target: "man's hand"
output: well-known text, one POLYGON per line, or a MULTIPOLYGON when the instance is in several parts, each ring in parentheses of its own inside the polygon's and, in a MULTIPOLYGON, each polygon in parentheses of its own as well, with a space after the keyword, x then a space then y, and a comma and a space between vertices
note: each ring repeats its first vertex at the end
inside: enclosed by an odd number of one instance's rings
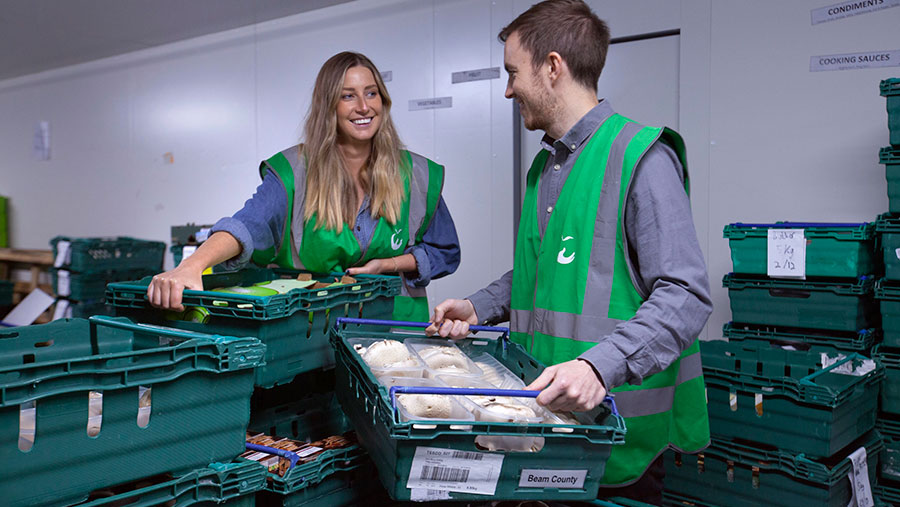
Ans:
MULTIPOLYGON (((372 259, 362 266, 349 268, 345 271, 349 275, 366 274, 377 275, 382 273, 385 269, 383 259, 372 259)), ((387 262, 388 266, 390 266, 390 262, 387 262)))
POLYGON ((563 411, 584 412, 593 409, 603 401, 607 393, 605 388, 589 362, 580 359, 576 359, 548 367, 525 389, 532 390, 543 390, 535 401, 553 411, 563 411))
POLYGON ((465 338, 468 334, 470 325, 478 325, 478 319, 473 306, 469 300, 465 299, 447 299, 435 307, 431 325, 425 331, 426 335, 431 336, 437 334, 442 337, 449 337, 453 339, 458 339, 465 338))

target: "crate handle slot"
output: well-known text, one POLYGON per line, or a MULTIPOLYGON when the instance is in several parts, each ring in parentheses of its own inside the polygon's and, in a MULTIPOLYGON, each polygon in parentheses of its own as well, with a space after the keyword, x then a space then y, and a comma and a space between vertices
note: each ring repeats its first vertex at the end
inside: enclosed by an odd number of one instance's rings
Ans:
MULTIPOLYGON (((396 394, 428 394, 445 395, 468 396, 494 396, 535 398, 543 391, 529 390, 503 389, 479 388, 463 388, 428 386, 392 386, 389 391, 392 407, 396 413, 396 394)), ((619 414, 614 399, 614 395, 608 394, 603 401, 609 403, 613 414, 617 417, 619 414)))
POLYGON ((865 357, 857 353, 853 353, 825 368, 816 371, 800 379, 800 384, 813 385, 817 385, 812 381, 817 377, 838 367, 839 366, 856 359, 866 359, 865 357))
POLYGON ((248 443, 245 443, 245 447, 250 450, 276 455, 289 459, 290 463, 289 468, 293 468, 300 459, 299 455, 293 452, 281 449, 261 445, 248 443))
POLYGON ((811 292, 806 290, 791 289, 777 288, 770 288, 768 291, 771 296, 776 297, 791 298, 802 299, 806 299, 811 296, 811 292))

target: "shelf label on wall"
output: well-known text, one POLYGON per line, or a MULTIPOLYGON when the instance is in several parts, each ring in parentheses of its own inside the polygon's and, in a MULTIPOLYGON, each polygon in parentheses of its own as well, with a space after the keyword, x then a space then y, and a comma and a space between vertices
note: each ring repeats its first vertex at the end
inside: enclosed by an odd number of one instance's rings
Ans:
POLYGON ((851 492, 851 500, 848 506, 855 507, 871 507, 875 505, 872 495, 868 471, 867 454, 865 447, 861 447, 854 452, 849 456, 851 463, 852 469, 849 475, 849 479, 852 485, 851 492))
POLYGON ((452 108, 452 97, 438 97, 436 98, 415 99, 409 101, 409 111, 443 108, 452 108))
POLYGON ((814 25, 844 18, 873 12, 893 7, 900 6, 900 0, 851 0, 811 10, 811 24, 814 25))
POLYGON ((767 275, 771 277, 805 279, 806 243, 803 229, 769 229, 767 241, 767 275))
POLYGON ((42 121, 35 124, 33 139, 33 155, 35 160, 45 161, 50 159, 50 124, 46 121, 42 121))
POLYGON ((827 55, 814 56, 810 57, 810 72, 845 70, 900 66, 900 50, 886 50, 882 51, 873 51, 858 53, 827 55))
POLYGON ((436 491, 452 491, 473 494, 494 495, 503 464, 504 455, 500 454, 464 451, 444 448, 416 447, 410 470, 407 489, 424 489, 436 491))
POLYGON ((392 72, 393 71, 390 70, 386 71, 382 71, 380 72, 383 82, 387 83, 392 81, 392 72))
POLYGON ((451 80, 452 84, 474 81, 483 80, 496 79, 500 77, 500 67, 492 67, 488 68, 467 71, 453 72, 451 76, 451 80))

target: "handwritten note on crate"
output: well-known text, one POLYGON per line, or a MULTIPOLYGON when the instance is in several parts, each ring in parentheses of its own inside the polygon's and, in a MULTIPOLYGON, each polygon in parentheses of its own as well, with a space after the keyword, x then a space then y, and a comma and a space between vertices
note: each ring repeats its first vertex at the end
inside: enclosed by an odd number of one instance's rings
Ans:
POLYGON ((776 278, 785 278, 806 279, 806 241, 803 229, 769 229, 767 241, 767 275, 776 278))

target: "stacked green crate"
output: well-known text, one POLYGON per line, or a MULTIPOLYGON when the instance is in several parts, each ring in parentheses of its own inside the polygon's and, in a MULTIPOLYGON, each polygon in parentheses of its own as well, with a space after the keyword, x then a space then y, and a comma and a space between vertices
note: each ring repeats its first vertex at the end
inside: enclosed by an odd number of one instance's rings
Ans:
POLYGON ((729 338, 780 344, 818 345, 867 353, 878 339, 880 333, 879 314, 873 295, 875 276, 880 270, 880 258, 875 254, 876 228, 875 223, 806 223, 779 222, 770 224, 728 224, 724 230, 724 237, 729 240, 734 271, 723 278, 723 285, 728 288, 733 322, 726 326, 724 333, 729 338), (768 277, 768 238, 770 229, 802 229, 806 244, 804 277, 800 279, 768 277))
POLYGON ((51 243, 56 261, 51 274, 54 292, 66 301, 69 309, 59 316, 81 318, 96 315, 109 315, 113 312, 105 302, 106 284, 113 282, 138 279, 161 272, 165 243, 124 237, 102 238, 74 238, 59 236, 52 239, 51 243))
POLYGON ((174 266, 178 266, 183 258, 185 247, 191 247, 195 248, 201 244, 209 237, 210 230, 214 225, 197 225, 189 222, 188 224, 176 226, 171 226, 171 242, 170 251, 173 257, 174 266))
POLYGON ((4 505, 68 504, 85 500, 91 491, 163 473, 187 471, 217 463, 228 463, 243 452, 255 368, 263 361, 265 346, 256 339, 211 335, 133 323, 123 318, 93 317, 89 320, 65 319, 44 325, 15 328, 0 332, 0 460, 6 464, 0 477, 4 505))
POLYGON ((112 305, 116 315, 128 317, 136 321, 217 334, 258 337, 267 346, 266 365, 257 369, 257 386, 268 388, 289 383, 298 375, 329 368, 334 365, 334 354, 327 338, 328 329, 336 318, 350 316, 377 319, 391 318, 394 298, 400 291, 399 277, 376 275, 357 275, 354 280, 343 281, 340 274, 314 275, 322 287, 294 288, 286 292, 263 296, 254 294, 256 285, 297 279, 299 275, 312 275, 295 270, 249 268, 240 271, 203 275, 204 291, 184 290, 182 301, 187 310, 182 313, 165 311, 152 307, 146 299, 150 276, 138 281, 113 283, 107 286, 107 302, 112 305))

